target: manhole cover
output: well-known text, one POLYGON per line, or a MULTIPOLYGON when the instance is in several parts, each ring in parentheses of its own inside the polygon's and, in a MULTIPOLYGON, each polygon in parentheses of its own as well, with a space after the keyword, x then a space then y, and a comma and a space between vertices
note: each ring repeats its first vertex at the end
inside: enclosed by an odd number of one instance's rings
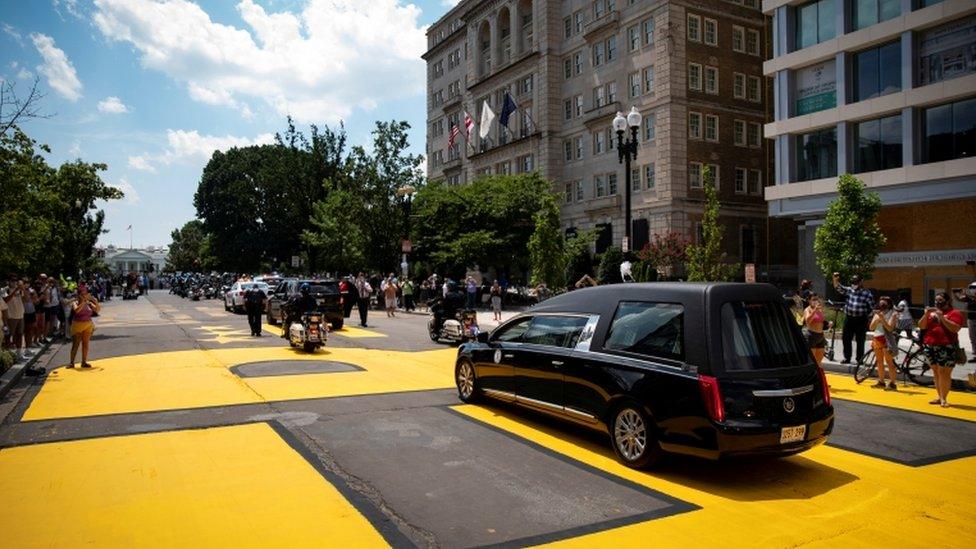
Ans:
POLYGON ((357 371, 365 371, 361 367, 348 363, 335 361, 303 360, 288 360, 284 361, 268 361, 248 363, 235 366, 229 369, 236 375, 245 378, 330 373, 357 371))

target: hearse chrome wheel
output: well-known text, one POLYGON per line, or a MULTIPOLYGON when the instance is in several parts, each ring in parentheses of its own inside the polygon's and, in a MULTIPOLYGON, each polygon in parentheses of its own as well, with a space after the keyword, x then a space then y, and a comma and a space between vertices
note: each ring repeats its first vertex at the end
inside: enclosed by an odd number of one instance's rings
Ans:
POLYGON ((461 360, 456 367, 456 383, 458 390, 459 398, 464 402, 470 402, 475 397, 476 385, 476 380, 473 365, 468 360, 461 360))
POLYGON ((637 468, 647 467, 659 461, 662 455, 662 451, 657 441, 654 427, 647 415, 635 404, 627 404, 618 409, 613 418, 611 425, 611 432, 612 444, 619 459, 627 466, 637 468))

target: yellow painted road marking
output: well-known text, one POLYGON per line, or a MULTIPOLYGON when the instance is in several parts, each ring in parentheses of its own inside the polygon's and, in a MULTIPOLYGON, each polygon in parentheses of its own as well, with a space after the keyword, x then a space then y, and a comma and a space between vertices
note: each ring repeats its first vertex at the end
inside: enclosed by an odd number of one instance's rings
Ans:
POLYGON ((310 545, 344 547, 384 547, 388 544, 343 495, 265 423, 211 429, 157 433, 34 445, 0 450, 0 507, 8 511, 0 514, 0 532, 7 547, 149 546, 180 547, 294 547, 310 545))
POLYGON ((93 369, 57 369, 51 373, 23 416, 24 421, 45 419, 190 408, 294 399, 359 395, 453 387, 453 367, 456 350, 452 349, 418 352, 405 352, 342 348, 327 348, 308 354, 283 346, 181 351, 117 357, 91 361, 93 369), (327 360, 353 363, 366 371, 328 373, 240 379, 229 371, 230 367, 243 363, 275 360, 327 360))
POLYGON ((956 391, 951 391, 948 396, 949 408, 928 404, 936 395, 934 388, 915 386, 906 387, 899 383, 897 392, 871 388, 875 380, 868 380, 858 385, 850 375, 827 374, 832 398, 859 402, 971 421, 976 421, 976 394, 956 391))
POLYGON ((681 458, 657 471, 646 472, 630 469, 618 463, 604 438, 577 438, 572 432, 537 423, 525 415, 481 406, 458 406, 456 410, 478 420, 510 432, 606 472, 702 507, 702 509, 562 541, 551 545, 578 547, 791 547, 808 545, 838 547, 976 547, 976 526, 971 519, 974 490, 971 477, 976 458, 966 458, 919 468, 914 468, 823 445, 796 457, 765 461, 758 465, 755 460, 718 464, 681 458))

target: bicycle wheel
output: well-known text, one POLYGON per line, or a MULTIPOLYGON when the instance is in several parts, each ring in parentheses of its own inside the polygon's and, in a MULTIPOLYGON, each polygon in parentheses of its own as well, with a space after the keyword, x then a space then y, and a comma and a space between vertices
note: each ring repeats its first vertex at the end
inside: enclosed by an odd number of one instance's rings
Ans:
POLYGON ((901 367, 902 372, 909 381, 918 384, 922 384, 922 377, 931 369, 927 358, 923 352, 916 351, 907 356, 901 367))
POLYGON ((856 364, 854 372, 854 379, 859 384, 872 376, 876 368, 875 359, 873 350, 869 350, 863 357, 861 361, 856 364))

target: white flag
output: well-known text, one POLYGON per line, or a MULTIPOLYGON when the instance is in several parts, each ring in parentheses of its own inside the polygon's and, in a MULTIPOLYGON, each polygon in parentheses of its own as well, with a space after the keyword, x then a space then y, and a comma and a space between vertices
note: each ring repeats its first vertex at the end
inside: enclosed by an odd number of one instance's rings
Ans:
POLYGON ((483 105, 481 121, 481 125, 479 129, 479 136, 483 139, 487 137, 490 132, 490 127, 495 118, 495 113, 490 108, 486 100, 483 105))

